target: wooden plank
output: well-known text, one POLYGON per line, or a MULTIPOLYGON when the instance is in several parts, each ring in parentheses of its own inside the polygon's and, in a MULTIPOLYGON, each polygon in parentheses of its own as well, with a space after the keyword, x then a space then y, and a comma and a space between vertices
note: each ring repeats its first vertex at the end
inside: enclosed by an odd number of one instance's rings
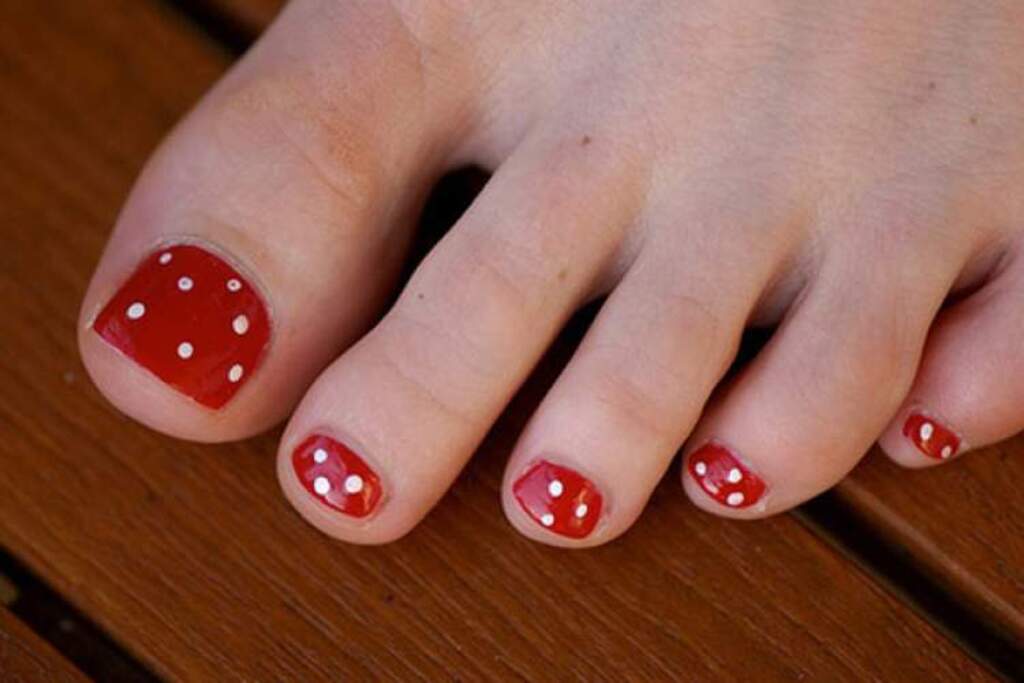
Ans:
POLYGON ((0 607, 0 679, 8 683, 71 682, 83 682, 87 680, 85 676, 75 668, 47 643, 40 638, 5 608, 0 607))
POLYGON ((1024 438, 1020 437, 967 455, 958 462, 929 470, 907 471, 893 464, 880 452, 873 452, 836 491, 836 497, 863 518, 889 543, 902 549, 904 558, 943 589, 957 596, 981 619, 1017 643, 1024 657, 1024 505, 1021 498, 1021 486, 1024 481, 1024 438))
POLYGON ((301 521, 282 500, 273 473, 274 436, 218 447, 187 444, 156 435, 116 414, 87 382, 75 352, 77 305, 115 214, 141 163, 161 135, 228 64, 222 52, 158 4, 136 0, 25 0, 0 4, 0 223, 5 235, 0 257, 0 337, 0 463, 0 543, 10 548, 164 678, 190 680, 467 679, 704 680, 990 680, 987 672, 787 516, 752 524, 727 523, 694 510, 670 483, 659 491, 640 526, 621 542, 589 552, 569 553, 534 544, 516 535, 502 518, 497 495, 503 459, 557 364, 557 355, 510 410, 444 503, 409 538, 385 548, 358 548, 330 542, 301 521))

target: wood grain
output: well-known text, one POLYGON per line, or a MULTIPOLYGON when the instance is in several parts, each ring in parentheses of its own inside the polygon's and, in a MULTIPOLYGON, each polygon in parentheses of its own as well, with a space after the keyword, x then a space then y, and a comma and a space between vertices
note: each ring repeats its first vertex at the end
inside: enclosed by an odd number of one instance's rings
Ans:
POLYGON ((925 471, 907 471, 893 464, 880 451, 873 452, 836 491, 837 498, 863 517, 889 542, 904 549, 906 559, 945 590, 955 595, 984 620, 1016 642, 1024 658, 1024 504, 1020 495, 1024 478, 1024 438, 1020 437, 964 456, 957 462, 925 471))
POLYGON ((560 346, 502 420, 450 494, 413 535, 386 548, 359 548, 331 542, 303 523, 282 500, 273 473, 274 435, 226 446, 199 446, 164 438, 116 414, 85 378, 74 347, 77 306, 116 212, 142 162, 163 134, 228 64, 224 52, 172 11, 144 0, 16 0, 0 4, 0 219, 5 240, 0 255, 0 464, 0 540, 160 675, 172 680, 438 680, 881 680, 978 681, 990 677, 961 651, 787 516, 752 524, 729 523, 698 512, 669 484, 658 490, 644 519, 625 539, 595 551, 571 553, 543 547, 520 538, 503 519, 497 495, 503 458, 566 351, 560 346))
POLYGON ((0 607, 0 679, 8 683, 39 683, 43 681, 55 683, 64 683, 83 682, 87 679, 48 644, 40 638, 5 608, 0 607))

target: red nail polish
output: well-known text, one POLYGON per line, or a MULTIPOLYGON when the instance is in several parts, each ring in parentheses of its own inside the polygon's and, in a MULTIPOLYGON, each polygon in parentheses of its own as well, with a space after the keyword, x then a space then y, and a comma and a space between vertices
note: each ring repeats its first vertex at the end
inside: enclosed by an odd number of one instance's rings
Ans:
POLYGON ((297 478, 309 494, 331 508, 348 515, 359 518, 365 517, 372 513, 380 501, 382 490, 379 477, 360 457, 342 443, 323 435, 313 435, 306 439, 293 453, 293 465, 297 478))
POLYGON ((211 252, 194 245, 177 245, 160 249, 147 257, 96 318, 92 327, 103 339, 168 384, 205 406, 216 409, 227 403, 261 364, 270 336, 270 322, 266 307, 258 293, 233 267, 211 252))
POLYGON ((540 525, 555 533, 572 538, 583 538, 591 533, 600 517, 603 499, 601 493, 593 483, 574 470, 541 460, 530 467, 513 485, 513 494, 526 513, 540 525))
POLYGON ((921 452, 932 458, 942 460, 948 459, 957 454, 961 445, 961 440, 954 432, 932 418, 920 413, 912 413, 905 422, 903 429, 903 434, 912 441, 921 452))
POLYGON ((713 443, 708 443, 690 455, 688 461, 688 472, 702 490, 722 505, 733 508, 745 508, 756 504, 762 497, 766 489, 764 481, 746 467, 726 447, 713 443))

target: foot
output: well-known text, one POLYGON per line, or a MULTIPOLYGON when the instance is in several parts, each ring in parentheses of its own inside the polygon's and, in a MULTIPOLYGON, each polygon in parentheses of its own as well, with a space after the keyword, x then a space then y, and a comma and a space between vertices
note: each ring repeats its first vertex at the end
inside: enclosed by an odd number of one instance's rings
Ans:
POLYGON ((439 499, 570 315, 589 299, 609 295, 579 350, 541 404, 510 457, 502 493, 508 518, 525 535, 553 544, 580 546, 606 542, 630 527, 681 446, 683 488, 696 505, 714 514, 749 519, 784 511, 838 482, 877 439, 894 460, 911 468, 939 464, 1024 429, 1023 262, 1024 218, 1024 9, 1020 3, 960 0, 850 3, 633 2, 537 3, 294 0, 272 28, 169 137, 138 180, 85 298, 79 332, 83 357, 99 388, 124 412, 164 433, 208 442, 243 438, 292 415, 277 458, 282 489, 304 518, 334 537, 364 544, 390 541, 409 531, 439 499), (427 257, 390 307, 418 212, 431 185, 446 171, 471 162, 495 169, 474 205, 427 257), (779 324, 755 360, 722 384, 744 328, 779 324))

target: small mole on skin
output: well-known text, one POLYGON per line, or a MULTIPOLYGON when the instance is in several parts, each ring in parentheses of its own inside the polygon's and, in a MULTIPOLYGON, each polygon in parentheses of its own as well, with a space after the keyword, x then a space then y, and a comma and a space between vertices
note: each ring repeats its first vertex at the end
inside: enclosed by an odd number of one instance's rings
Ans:
POLYGON ((564 281, 566 278, 568 274, 568 270, 567 268, 563 268, 558 272, 558 277, 559 281, 564 281))
POLYGON ((422 293, 417 293, 417 299, 420 300, 424 299, 424 294, 422 293))
POLYGON ((590 136, 589 135, 585 135, 581 138, 580 143, 581 146, 586 146, 590 144, 592 140, 590 136))
POLYGON ((929 90, 935 90, 936 88, 936 82, 934 81, 930 81, 927 86, 929 90))
POLYGON ((975 115, 970 116, 969 121, 971 125, 977 125, 979 120, 979 118, 977 114, 973 114, 975 115))

